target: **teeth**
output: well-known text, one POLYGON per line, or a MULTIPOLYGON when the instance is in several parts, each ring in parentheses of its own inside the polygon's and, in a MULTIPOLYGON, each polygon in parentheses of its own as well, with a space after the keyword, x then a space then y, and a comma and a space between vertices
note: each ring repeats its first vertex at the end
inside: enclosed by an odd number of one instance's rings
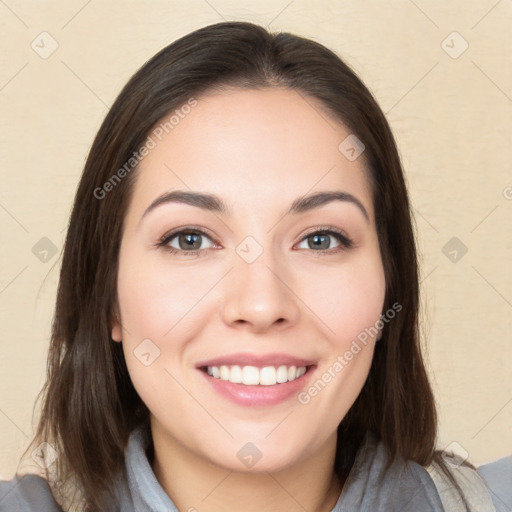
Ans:
POLYGON ((230 370, 229 378, 230 382, 235 383, 242 383, 243 377, 243 375, 242 370, 240 366, 232 366, 230 370))
POLYGON ((278 367, 276 377, 277 383, 284 383, 288 381, 288 370, 286 366, 283 365, 278 367))
POLYGON ((265 367, 260 370, 260 377, 259 381, 260 385, 274 385, 277 383, 276 370, 274 367, 265 367))
POLYGON ((255 367, 249 366, 245 366, 242 370, 242 383, 245 385, 258 385, 260 382, 260 371, 255 367))
POLYGON ((221 380, 229 380, 230 372, 229 367, 224 365, 220 367, 220 376, 221 380))
POLYGON ((207 366, 207 373, 212 377, 237 384, 270 386, 295 380, 303 376, 306 372, 306 367, 287 366, 283 365, 277 367, 271 366, 260 368, 252 366, 246 366, 242 367, 237 365, 232 366, 222 365, 220 367, 216 366, 207 366))

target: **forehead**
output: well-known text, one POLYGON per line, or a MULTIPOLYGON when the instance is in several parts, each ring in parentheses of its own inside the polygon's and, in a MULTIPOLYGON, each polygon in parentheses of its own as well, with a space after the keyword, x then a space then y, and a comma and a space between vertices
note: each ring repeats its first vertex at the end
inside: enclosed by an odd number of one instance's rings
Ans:
POLYGON ((340 145, 350 134, 346 127, 327 113, 325 108, 315 99, 285 88, 266 88, 257 90, 233 89, 211 92, 197 98, 195 106, 176 112, 172 123, 165 124, 167 117, 150 133, 156 145, 140 163, 133 197, 134 207, 144 208, 162 192, 188 188, 212 193, 225 198, 227 203, 244 207, 271 208, 290 204, 297 197, 318 190, 339 190, 356 195, 373 216, 371 193, 363 157, 350 161, 339 149, 340 145))

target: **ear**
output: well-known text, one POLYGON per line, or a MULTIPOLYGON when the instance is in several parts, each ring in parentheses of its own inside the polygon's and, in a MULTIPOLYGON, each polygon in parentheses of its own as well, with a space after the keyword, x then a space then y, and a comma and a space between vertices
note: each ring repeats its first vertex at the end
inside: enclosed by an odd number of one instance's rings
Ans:
POLYGON ((120 324, 116 319, 115 321, 112 328, 111 335, 113 341, 117 342, 121 342, 122 340, 122 329, 120 324))
POLYGON ((122 327, 121 323, 120 318, 119 306, 116 298, 113 305, 112 305, 110 317, 111 319, 111 337, 113 341, 118 342, 122 342, 122 327))
POLYGON ((120 316, 119 311, 116 304, 112 313, 112 320, 111 337, 113 341, 118 342, 122 342, 122 328, 120 320, 119 321, 120 316))

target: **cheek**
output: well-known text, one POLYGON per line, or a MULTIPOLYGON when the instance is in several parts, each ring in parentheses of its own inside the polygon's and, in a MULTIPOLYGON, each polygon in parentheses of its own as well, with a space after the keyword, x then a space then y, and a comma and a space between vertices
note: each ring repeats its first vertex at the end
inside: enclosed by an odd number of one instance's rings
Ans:
POLYGON ((160 340, 168 335, 197 305, 215 281, 213 275, 202 275, 200 279, 191 272, 179 267, 173 268, 165 263, 165 258, 154 258, 143 264, 142 260, 130 262, 128 258, 120 268, 118 282, 118 294, 123 325, 132 339, 139 339, 150 338, 156 340, 160 340))
MULTIPOLYGON (((183 266, 172 267, 163 257, 147 258, 137 257, 136 250, 131 253, 126 249, 124 259, 120 260, 118 279, 118 298, 123 330, 123 349, 128 370, 133 384, 141 398, 152 411, 165 410, 169 404, 179 400, 181 391, 173 376, 181 383, 184 379, 181 369, 186 348, 196 329, 210 316, 204 308, 210 308, 211 304, 203 298, 219 278, 215 272, 202 273, 199 279, 197 272, 183 266)), ((190 397, 182 397, 184 405, 190 397)))
POLYGON ((315 273, 315 278, 310 280, 304 280, 302 287, 303 296, 307 298, 306 302, 317 318, 324 326, 326 337, 334 348, 341 350, 360 334, 376 324, 381 315, 385 296, 385 284, 384 273, 380 260, 375 259, 370 265, 361 260, 355 264, 343 266, 336 270, 330 269, 315 273))
POLYGON ((308 407, 331 410, 332 414, 326 421, 332 423, 331 427, 335 428, 345 415, 358 396, 366 380, 371 366, 377 332, 377 324, 381 316, 385 295, 385 284, 384 271, 380 260, 375 253, 369 257, 355 260, 346 265, 341 266, 334 272, 332 268, 322 272, 315 272, 315 280, 304 280, 302 290, 303 296, 308 298, 308 304, 314 312, 324 336, 319 346, 322 357, 315 378, 311 384, 298 398, 300 403, 308 407))

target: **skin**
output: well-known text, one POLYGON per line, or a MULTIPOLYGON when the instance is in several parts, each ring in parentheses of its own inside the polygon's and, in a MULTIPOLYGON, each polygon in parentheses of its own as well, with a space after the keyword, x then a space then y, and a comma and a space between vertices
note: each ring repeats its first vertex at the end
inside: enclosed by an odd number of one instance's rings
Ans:
MULTIPOLYGON (((284 353, 316 361, 313 382, 347 350, 356 336, 378 320, 384 303, 385 281, 375 224, 371 192, 363 156, 349 162, 337 147, 351 133, 323 110, 316 100, 282 88, 254 90, 225 89, 199 97, 197 106, 164 137, 141 163, 125 222, 120 252, 118 290, 120 321, 112 326, 112 338, 122 344, 133 385, 151 412, 151 428, 155 450, 152 467, 159 482, 180 510, 221 511, 331 511, 342 488, 333 471, 337 427, 357 397, 368 375, 375 343, 374 338, 305 406, 294 397, 273 406, 246 407, 233 403, 213 390, 195 366, 200 361, 240 352, 253 354, 284 353), (230 216, 181 203, 165 203, 143 216, 146 209, 162 193, 180 189, 219 195, 233 212, 230 216), (156 244, 170 230, 190 226, 207 230, 212 236, 200 238, 202 255, 172 254, 156 244), (295 198, 320 191, 343 191, 356 197, 368 212, 368 220, 354 203, 337 201, 298 215, 284 215, 295 198), (331 226, 343 231, 353 242, 353 247, 336 252, 340 242, 331 236, 329 249, 310 247, 311 233, 331 226), (247 236, 253 237, 264 252, 250 264, 235 251, 247 236), (151 339, 161 354, 147 367, 134 354, 143 339, 151 339), (260 460, 248 470, 235 455, 249 441, 263 454, 260 460)), ((168 244, 180 249, 178 236, 168 244)))

